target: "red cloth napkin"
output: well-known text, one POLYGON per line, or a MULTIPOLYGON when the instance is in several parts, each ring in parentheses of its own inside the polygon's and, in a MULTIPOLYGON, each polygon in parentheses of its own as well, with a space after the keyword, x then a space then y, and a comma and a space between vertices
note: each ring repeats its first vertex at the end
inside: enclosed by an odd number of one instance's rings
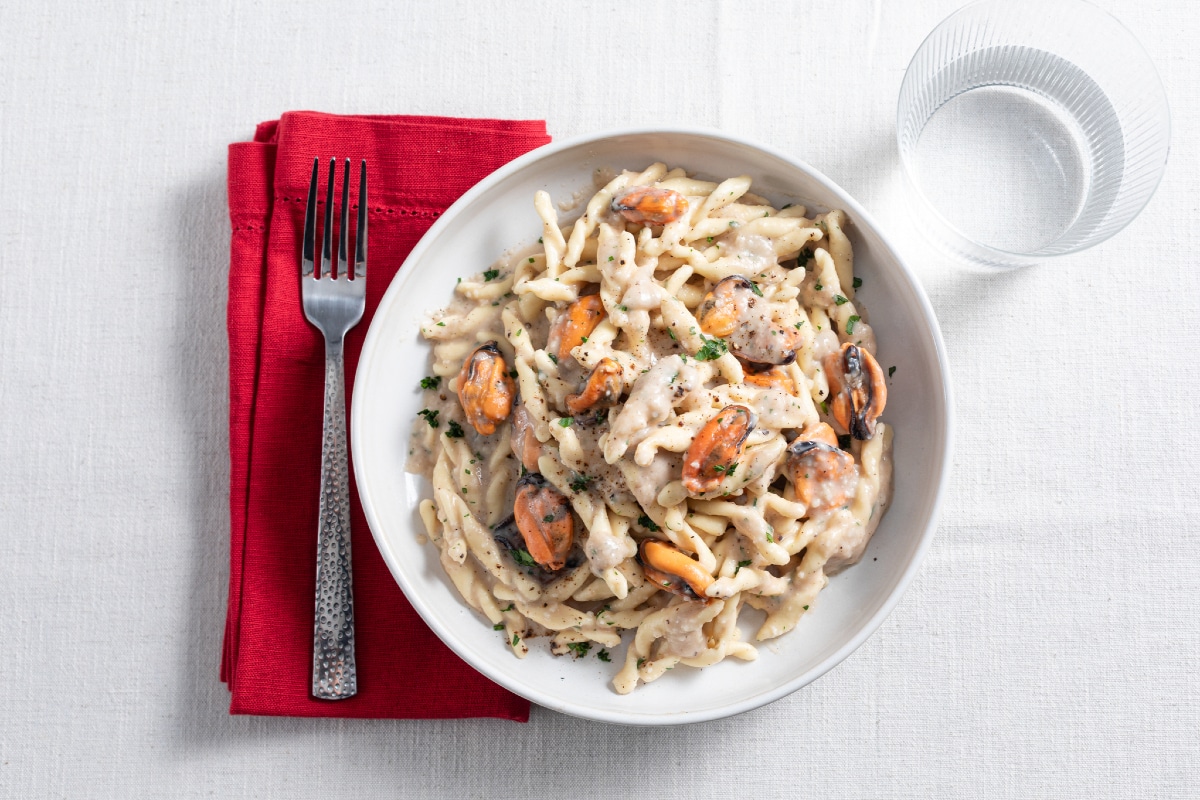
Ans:
POLYGON ((302 314, 298 268, 306 196, 314 157, 367 159, 370 184, 370 254, 365 318, 347 335, 345 354, 348 403, 364 336, 383 293, 414 245, 448 205, 478 181, 508 161, 549 141, 544 122, 387 116, 341 116, 298 111, 259 126, 253 141, 229 147, 228 188, 232 233, 228 313, 230 357, 231 539, 230 585, 221 674, 232 693, 231 714, 384 718, 499 717, 526 722, 530 704, 484 678, 439 642, 406 601, 377 550, 360 507, 351 471, 352 527, 358 693, 354 698, 333 702, 312 700, 310 693, 325 343, 302 314))

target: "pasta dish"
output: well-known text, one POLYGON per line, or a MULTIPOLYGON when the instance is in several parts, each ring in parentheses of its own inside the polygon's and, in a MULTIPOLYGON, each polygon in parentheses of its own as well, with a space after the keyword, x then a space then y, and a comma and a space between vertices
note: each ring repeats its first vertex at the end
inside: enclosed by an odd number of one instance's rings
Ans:
POLYGON ((613 662, 613 688, 622 695, 680 665, 703 668, 730 657, 754 661, 758 649, 738 629, 739 615, 760 622, 753 639, 763 642, 788 632, 811 610, 829 575, 859 560, 890 499, 892 430, 880 418, 887 400, 887 377, 875 357, 875 336, 857 296, 848 218, 840 209, 810 215, 802 205, 776 207, 751 192, 747 176, 711 183, 657 163, 642 171, 601 176, 580 217, 567 225, 546 191, 532 198, 543 228, 536 247, 511 254, 457 286, 451 305, 422 321, 421 334, 432 343, 432 373, 421 381, 426 406, 415 421, 408 468, 431 479, 433 494, 419 505, 425 529, 449 578, 465 602, 485 617, 515 656, 525 656, 532 640, 547 637, 553 653, 613 662))

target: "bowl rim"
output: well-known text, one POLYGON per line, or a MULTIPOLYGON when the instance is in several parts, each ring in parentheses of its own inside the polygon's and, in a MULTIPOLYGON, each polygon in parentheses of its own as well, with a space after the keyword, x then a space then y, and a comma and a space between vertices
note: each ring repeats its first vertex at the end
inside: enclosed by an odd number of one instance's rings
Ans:
MULTIPOLYGON (((697 711, 685 711, 652 717, 623 715, 549 696, 535 687, 515 683, 485 663, 478 663, 460 648, 453 633, 443 629, 419 592, 408 586, 394 554, 386 543, 369 494, 360 452, 367 435, 359 423, 363 393, 355 391, 350 412, 351 453, 360 502, 376 546, 405 597, 430 628, 459 658, 500 686, 542 707, 580 718, 621 725, 658 726, 696 723, 729 717, 759 708, 794 692, 823 676, 857 650, 892 612, 918 572, 934 536, 952 465, 954 430, 954 404, 945 346, 935 313, 919 280, 891 241, 867 211, 836 183, 806 162, 751 139, 704 127, 632 127, 606 130, 569 138, 539 147, 497 169, 466 192, 443 213, 416 244, 381 298, 376 315, 390 307, 403 284, 404 266, 418 262, 456 217, 491 188, 536 162, 568 150, 593 145, 608 139, 638 136, 676 136, 715 140, 726 144, 754 149, 802 170, 840 200, 859 225, 872 229, 911 287, 934 344, 945 410, 938 482, 912 558, 876 612, 862 624, 852 637, 841 647, 804 672, 774 688, 736 703, 697 711)), ((356 387, 367 371, 382 335, 372 319, 363 344, 355 377, 356 387)))

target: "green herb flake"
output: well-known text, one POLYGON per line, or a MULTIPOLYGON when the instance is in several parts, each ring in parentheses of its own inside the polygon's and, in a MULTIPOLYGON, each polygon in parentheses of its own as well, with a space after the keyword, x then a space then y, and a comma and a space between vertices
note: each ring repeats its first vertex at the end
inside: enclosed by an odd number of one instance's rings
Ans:
POLYGON ((847 298, 840 294, 834 296, 834 301, 837 306, 840 306, 848 302, 849 302, 847 298))
POLYGON ((890 366, 889 369, 888 374, 889 378, 893 376, 896 370, 896 366, 890 366))
POLYGON ((614 260, 614 256, 611 256, 611 254, 608 258, 608 262, 612 262, 614 260))
POLYGON ((575 492, 582 492, 586 490, 593 479, 589 476, 582 474, 576 473, 569 483, 570 488, 575 492))
POLYGON ((500 610, 502 613, 505 612, 509 611, 514 610, 514 604, 510 603, 508 606, 500 610))
POLYGON ((708 236, 706 241, 710 243, 713 242, 714 238, 713 236, 708 236))
POLYGON ((845 328, 845 333, 848 335, 853 333, 855 326, 862 318, 858 315, 851 315, 847 321, 845 328))
POLYGON ((668 327, 667 330, 669 336, 673 341, 677 341, 677 337, 672 328, 668 327))
POLYGON ((638 658, 636 664, 636 668, 640 669, 645 662, 647 660, 644 658, 638 658))
POLYGON ((519 636, 514 633, 511 643, 514 648, 519 644, 520 640, 519 636))
POLYGON ((713 338, 702 335, 703 344, 699 351, 693 356, 700 361, 713 361, 718 359, 728 351, 727 343, 722 338, 713 338))
POLYGON ((528 263, 534 263, 535 259, 534 257, 529 257, 528 259, 528 263))
POLYGON ((628 307, 624 305, 620 305, 619 308, 622 312, 628 312, 628 307))
POLYGON ((484 272, 483 275, 485 281, 491 281, 495 279, 500 275, 499 270, 495 269, 489 269, 484 272))
POLYGON ((543 517, 543 523, 548 523, 553 522, 555 518, 555 514, 548 514, 543 517))
POLYGON ((493 625, 493 630, 499 631, 504 629, 505 627, 506 626, 502 623, 497 623, 493 625))
POLYGON ((515 561, 522 566, 534 566, 536 562, 526 549, 519 548, 510 551, 515 561))
POLYGON ((775 541, 772 531, 768 531, 765 535, 768 542, 773 544, 775 541))
POLYGON ((816 291, 820 291, 823 289, 823 285, 819 283, 815 283, 814 288, 816 291))
POLYGON ((803 608, 805 611, 809 610, 809 605, 804 605, 803 608))
POLYGON ((565 428, 570 426, 573 421, 573 417, 563 417, 558 421, 560 426, 565 428))
POLYGON ((588 337, 586 336, 582 336, 581 339, 581 343, 587 343, 588 341, 588 337))
POLYGON ((448 423, 448 429, 445 434, 449 438, 455 439, 464 437, 464 431, 460 424, 457 421, 451 420, 448 423))
POLYGON ((424 418, 431 428, 437 429, 440 424, 438 420, 439 411, 437 410, 423 409, 417 413, 418 415, 424 418))
POLYGON ((440 327, 445 327, 445 323, 441 321, 440 321, 435 324, 440 327))
POLYGON ((828 415, 829 411, 827 403, 824 399, 818 404, 823 414, 828 415))
POLYGON ((653 532, 658 532, 661 528, 647 515, 643 514, 637 520, 638 524, 653 532))
POLYGON ((854 277, 852 283, 853 288, 857 289, 861 287, 863 282, 860 277, 854 277))
POLYGON ((539 237, 538 242, 539 244, 543 244, 543 237, 539 237))
POLYGON ((607 663, 611 662, 611 658, 609 652, 605 649, 600 649, 597 654, 597 658, 602 661, 607 663))
POLYGON ((574 654, 575 658, 585 657, 591 649, 591 642, 578 642, 568 643, 567 648, 574 654))
POLYGON ((729 478, 733 476, 738 466, 738 462, 733 462, 727 469, 726 474, 729 478))
POLYGON ((558 364, 558 360, 556 355, 552 353, 547 353, 547 354, 549 358, 553 363, 557 365, 558 364))
POLYGON ((423 389, 437 389, 439 386, 442 379, 440 376, 431 376, 420 379, 420 387, 423 389))
POLYGON ((756 282, 751 281, 750 284, 752 290, 758 297, 763 297, 763 294, 760 288, 756 282))
POLYGON ((735 570, 733 574, 736 577, 741 568, 749 567, 751 563, 750 558, 745 560, 741 560, 737 562, 735 570))
POLYGON ((798 321, 800 322, 795 323, 795 329, 799 330, 802 326, 805 323, 802 321, 798 321))

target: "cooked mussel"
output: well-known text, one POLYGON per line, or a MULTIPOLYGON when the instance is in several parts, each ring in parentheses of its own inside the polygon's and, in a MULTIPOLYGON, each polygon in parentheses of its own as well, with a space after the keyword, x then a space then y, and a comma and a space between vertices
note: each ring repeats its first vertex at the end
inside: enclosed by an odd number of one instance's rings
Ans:
POLYGON ((510 439, 510 447, 513 453, 528 472, 535 472, 539 470, 538 461, 542 453, 542 446, 534 432, 534 422, 532 416, 524 404, 519 404, 512 415, 512 431, 510 439))
POLYGON ((611 205, 612 210, 619 213, 627 220, 634 223, 653 225, 664 225, 682 217, 688 211, 688 200, 681 194, 672 190, 639 185, 614 196, 611 205))
POLYGON ((883 371, 874 357, 867 351, 847 341, 838 352, 826 356, 823 362, 830 385, 830 408, 835 420, 856 439, 867 440, 874 436, 876 424, 886 405, 887 389, 883 371))
POLYGON ((565 364, 571 357, 571 350, 583 343, 606 316, 602 300, 599 295, 585 295, 567 306, 555 319, 548 336, 547 351, 553 354, 558 363, 565 364))
POLYGON ((858 468, 852 455, 839 448, 836 434, 830 426, 824 423, 817 423, 805 428, 788 448, 785 468, 787 476, 794 486, 797 498, 811 509, 816 510, 843 506, 852 498, 858 482, 858 468))
POLYGON ((458 378, 457 392, 467 420, 479 434, 488 435, 494 433, 498 424, 508 418, 511 411, 515 395, 514 383, 508 374, 506 362, 495 341, 490 341, 479 346, 466 358, 458 378))
POLYGON ((530 556, 543 568, 553 572, 565 567, 567 555, 572 548, 574 523, 569 499, 547 482, 540 473, 531 472, 519 479, 514 504, 514 519, 530 556))
POLYGON ((705 593, 709 586, 713 581, 713 576, 703 569, 698 562, 669 543, 653 539, 646 539, 639 546, 638 559, 648 580, 660 588, 687 599, 709 601, 705 593))
POLYGON ((594 408, 611 407, 617 403, 623 390, 622 369, 614 359, 606 357, 599 361, 586 380, 583 388, 578 394, 571 394, 566 397, 567 408, 573 414, 581 414, 594 408))
POLYGON ((753 371, 766 370, 773 366, 787 365, 795 360, 800 339, 796 329, 778 323, 772 315, 770 305, 763 299, 761 291, 751 280, 741 275, 732 275, 721 280, 707 293, 697 310, 697 319, 703 332, 713 336, 726 338, 729 349, 743 364, 753 371))
POLYGON ((761 388, 773 388, 780 389, 794 396, 798 395, 796 384, 789 374, 779 367, 772 367, 771 369, 759 372, 745 371, 743 383, 761 388))
POLYGON ((730 405, 720 410, 699 430, 686 453, 682 469, 682 484, 691 495, 700 495, 717 489, 725 477, 733 474, 747 438, 755 427, 756 417, 750 409, 741 405, 730 405))

